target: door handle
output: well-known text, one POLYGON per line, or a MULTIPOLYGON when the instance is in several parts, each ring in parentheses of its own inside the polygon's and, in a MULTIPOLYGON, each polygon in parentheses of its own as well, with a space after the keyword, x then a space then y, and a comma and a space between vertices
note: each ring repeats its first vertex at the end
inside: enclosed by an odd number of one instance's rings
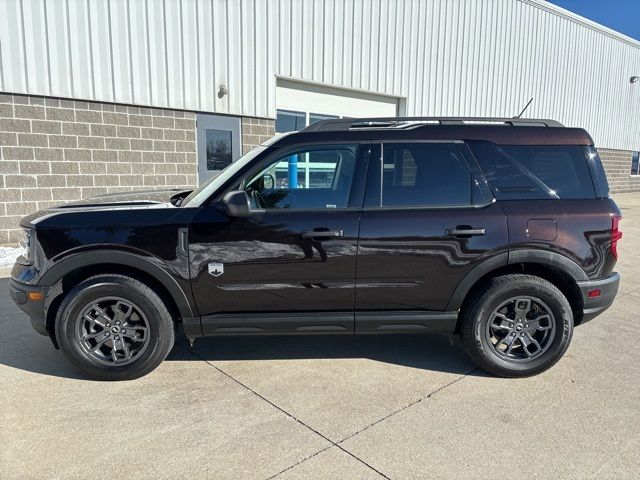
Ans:
POLYGON ((321 229, 323 230, 317 229, 312 230, 307 230, 302 232, 300 236, 304 239, 321 238, 336 238, 344 236, 344 230, 335 230, 321 229))
POLYGON ((453 228, 448 228, 445 232, 447 236, 482 236, 486 234, 486 228, 473 228, 466 226, 458 226, 453 228))

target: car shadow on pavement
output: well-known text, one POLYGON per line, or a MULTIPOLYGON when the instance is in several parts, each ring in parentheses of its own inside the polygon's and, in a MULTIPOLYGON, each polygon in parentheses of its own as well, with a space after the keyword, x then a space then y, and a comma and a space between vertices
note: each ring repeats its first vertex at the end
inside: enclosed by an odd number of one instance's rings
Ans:
MULTIPOLYGON (((360 336, 348 335, 268 336, 209 337, 197 339, 191 348, 182 334, 177 337, 178 345, 200 358, 207 361, 282 360, 345 359, 366 359, 420 369, 462 374, 468 374, 475 369, 475 365, 459 345, 452 345, 446 335, 400 335, 364 335, 360 336)), ((178 352, 176 347, 167 360, 184 360, 183 355, 178 352)))
MULTIPOLYGON (((355 359, 362 358, 421 369, 465 374, 474 369, 474 365, 461 348, 452 346, 445 335, 370 335, 356 336, 350 335, 223 337, 198 338, 194 346, 190 348, 184 335, 180 332, 175 346, 167 360, 197 360, 216 361, 322 359, 355 359)), ((16 308, 8 294, 8 278, 0 278, 0 365, 40 374, 76 379, 87 379, 75 370, 60 351, 55 350, 48 338, 33 331, 27 316, 16 308)))
POLYGON ((5 366, 29 372, 52 376, 75 379, 88 379, 76 371, 64 356, 62 352, 54 349, 50 339, 35 332, 31 328, 27 317, 23 314, 16 314, 7 316, 0 316, 0 337, 0 366, 5 366), (29 326, 29 330, 13 332, 7 335, 5 325, 9 322, 13 324, 24 324, 29 326))

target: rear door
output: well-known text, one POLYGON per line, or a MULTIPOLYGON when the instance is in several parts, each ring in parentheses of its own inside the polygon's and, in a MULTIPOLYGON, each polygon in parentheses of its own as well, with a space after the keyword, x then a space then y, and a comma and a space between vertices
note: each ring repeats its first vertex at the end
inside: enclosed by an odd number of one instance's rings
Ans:
POLYGON ((484 260, 508 250, 507 220, 500 207, 493 199, 482 179, 478 168, 464 142, 386 142, 375 147, 370 160, 365 205, 361 220, 356 285, 356 332, 429 330, 449 331, 457 313, 443 314, 456 287, 468 272, 484 260))

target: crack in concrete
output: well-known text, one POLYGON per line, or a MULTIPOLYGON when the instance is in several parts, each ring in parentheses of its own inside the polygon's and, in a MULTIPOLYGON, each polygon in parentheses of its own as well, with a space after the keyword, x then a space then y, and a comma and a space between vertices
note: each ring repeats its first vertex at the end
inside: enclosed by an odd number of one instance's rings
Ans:
POLYGON ((431 392, 427 395, 407 404, 404 406, 375 421, 354 433, 340 440, 338 443, 342 443, 349 439, 354 437, 389 418, 421 402, 430 398, 434 395, 440 392, 446 388, 460 381, 476 371, 480 370, 480 367, 476 367, 452 381, 431 392))
POLYGON ((206 363, 236 383, 252 393, 284 414, 331 444, 324 449, 308 457, 278 473, 274 476, 270 476, 268 480, 292 468, 334 446, 338 448, 380 475, 387 480, 391 479, 364 461, 342 447, 315 429, 273 402, 247 385, 237 379, 191 349, 177 343, 175 343, 206 363))
POLYGON ((351 435, 337 441, 332 440, 284 409, 222 369, 186 346, 175 343, 196 357, 200 359, 233 381, 272 406, 290 418, 330 443, 330 445, 308 456, 267 478, 266 480, 271 480, 285 472, 334 447, 339 449, 378 474, 386 480, 392 479, 341 445, 345 441, 354 437, 372 427, 397 414, 429 398, 465 378, 480 368, 475 368, 424 396, 394 411, 359 430, 351 435))
POLYGON ((316 456, 333 447, 334 445, 332 444, 306 457, 291 465, 271 476, 265 480, 270 480, 274 479, 285 472, 299 465, 316 456))

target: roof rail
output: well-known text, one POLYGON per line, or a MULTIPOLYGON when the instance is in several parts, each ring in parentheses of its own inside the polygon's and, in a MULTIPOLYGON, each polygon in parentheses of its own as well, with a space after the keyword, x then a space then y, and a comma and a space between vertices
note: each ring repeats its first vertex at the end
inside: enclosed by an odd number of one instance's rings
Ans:
POLYGON ((333 131, 345 131, 353 129, 377 129, 400 128, 414 128, 424 124, 453 125, 464 125, 471 124, 482 125, 487 124, 491 125, 526 126, 555 127, 561 127, 565 126, 555 120, 541 119, 515 118, 482 117, 375 117, 373 118, 351 118, 322 120, 311 125, 301 131, 308 132, 333 131))

